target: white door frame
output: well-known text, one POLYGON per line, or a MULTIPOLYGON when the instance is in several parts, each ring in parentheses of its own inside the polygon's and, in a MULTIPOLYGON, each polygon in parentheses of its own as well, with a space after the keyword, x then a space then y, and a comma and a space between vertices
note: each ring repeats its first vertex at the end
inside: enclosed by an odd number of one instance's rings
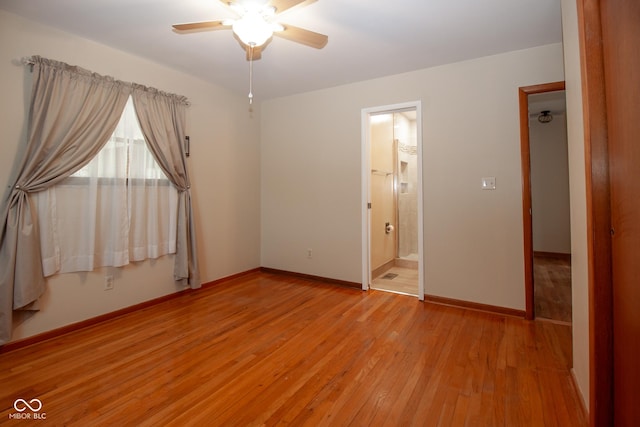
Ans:
POLYGON ((370 210, 367 206, 370 202, 370 176, 371 172, 370 161, 370 124, 369 117, 374 114, 391 113, 412 110, 416 111, 417 154, 418 176, 417 188, 418 218, 418 299, 424 301, 424 262, 423 231, 423 180, 422 175, 423 161, 422 116, 421 101, 410 102, 362 109, 361 117, 362 135, 361 153, 362 199, 361 221, 362 227, 362 290, 368 290, 371 282, 370 237, 370 210))

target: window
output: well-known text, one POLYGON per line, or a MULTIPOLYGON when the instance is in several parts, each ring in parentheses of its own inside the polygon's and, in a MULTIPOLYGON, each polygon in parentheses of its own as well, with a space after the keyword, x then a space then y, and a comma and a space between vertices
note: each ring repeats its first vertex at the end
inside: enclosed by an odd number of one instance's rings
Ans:
POLYGON ((76 271, 90 271, 97 267, 126 265, 130 262, 159 257, 176 251, 176 230, 178 194, 153 157, 146 144, 130 97, 118 125, 111 138, 98 154, 87 165, 59 184, 32 196, 37 204, 44 272, 45 276, 76 271))

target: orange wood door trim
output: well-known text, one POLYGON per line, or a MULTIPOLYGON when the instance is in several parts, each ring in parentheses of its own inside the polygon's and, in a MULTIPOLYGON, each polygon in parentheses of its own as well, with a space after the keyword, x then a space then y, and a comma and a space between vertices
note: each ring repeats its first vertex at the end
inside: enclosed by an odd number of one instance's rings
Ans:
POLYGON ((589 223, 590 247, 590 341, 594 346, 592 350, 590 390, 594 395, 596 410, 592 420, 595 425, 640 426, 640 408, 637 397, 640 389, 640 372, 637 367, 640 344, 638 340, 638 326, 640 319, 637 303, 640 298, 638 255, 640 251, 640 232, 637 224, 640 213, 637 184, 640 179, 638 164, 640 157, 640 123, 638 119, 640 108, 637 71, 640 66, 640 3, 636 0, 584 1, 585 45, 586 90, 589 94, 590 192, 588 196, 592 216, 589 223))
POLYGON ((611 243, 610 228, 611 224, 607 113, 605 91, 603 41, 600 0, 577 0, 578 24, 581 66, 585 145, 587 220, 587 235, 589 279, 589 418, 590 426, 613 425, 613 291, 611 257, 611 243))
POLYGON ((531 207, 532 209, 531 194, 531 177, 530 154, 529 127, 528 95, 533 94, 565 90, 565 81, 548 83, 529 86, 519 88, 520 137, 521 145, 522 194, 523 212, 523 226, 525 285, 525 318, 531 320, 535 318, 534 305, 533 260, 532 222, 531 207))

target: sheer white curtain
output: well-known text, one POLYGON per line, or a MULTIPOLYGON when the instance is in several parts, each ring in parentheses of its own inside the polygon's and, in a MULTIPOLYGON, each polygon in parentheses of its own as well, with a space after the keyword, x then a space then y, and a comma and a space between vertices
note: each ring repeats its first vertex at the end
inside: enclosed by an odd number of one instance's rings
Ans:
POLYGON ((33 195, 38 207, 38 217, 44 275, 81 271, 90 271, 97 267, 126 265, 131 261, 139 261, 176 252, 177 190, 170 182, 159 167, 147 147, 138 123, 131 98, 129 99, 117 128, 107 144, 91 162, 67 179, 49 189, 33 195))

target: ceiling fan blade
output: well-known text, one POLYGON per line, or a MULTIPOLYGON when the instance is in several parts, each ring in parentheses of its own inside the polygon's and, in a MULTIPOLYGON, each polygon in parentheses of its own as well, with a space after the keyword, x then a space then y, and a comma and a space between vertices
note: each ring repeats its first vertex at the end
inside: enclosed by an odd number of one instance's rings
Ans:
POLYGON ((254 59, 252 60, 257 60, 261 59, 262 46, 255 46, 253 49, 253 55, 252 55, 250 46, 246 46, 245 48, 246 52, 246 59, 249 60, 254 59))
POLYGON ((276 14, 279 14, 289 9, 299 5, 307 5, 318 0, 272 0, 268 3, 276 9, 276 14))
POLYGON ((179 32, 196 31, 206 31, 211 30, 228 29, 232 27, 229 25, 225 25, 224 21, 218 20, 220 21, 210 21, 191 23, 180 24, 176 24, 172 26, 175 30, 179 32))
POLYGON ((328 43, 328 36, 318 33, 297 27, 288 24, 280 23, 284 27, 284 31, 274 32, 274 35, 295 42, 319 49, 323 48, 328 43))

